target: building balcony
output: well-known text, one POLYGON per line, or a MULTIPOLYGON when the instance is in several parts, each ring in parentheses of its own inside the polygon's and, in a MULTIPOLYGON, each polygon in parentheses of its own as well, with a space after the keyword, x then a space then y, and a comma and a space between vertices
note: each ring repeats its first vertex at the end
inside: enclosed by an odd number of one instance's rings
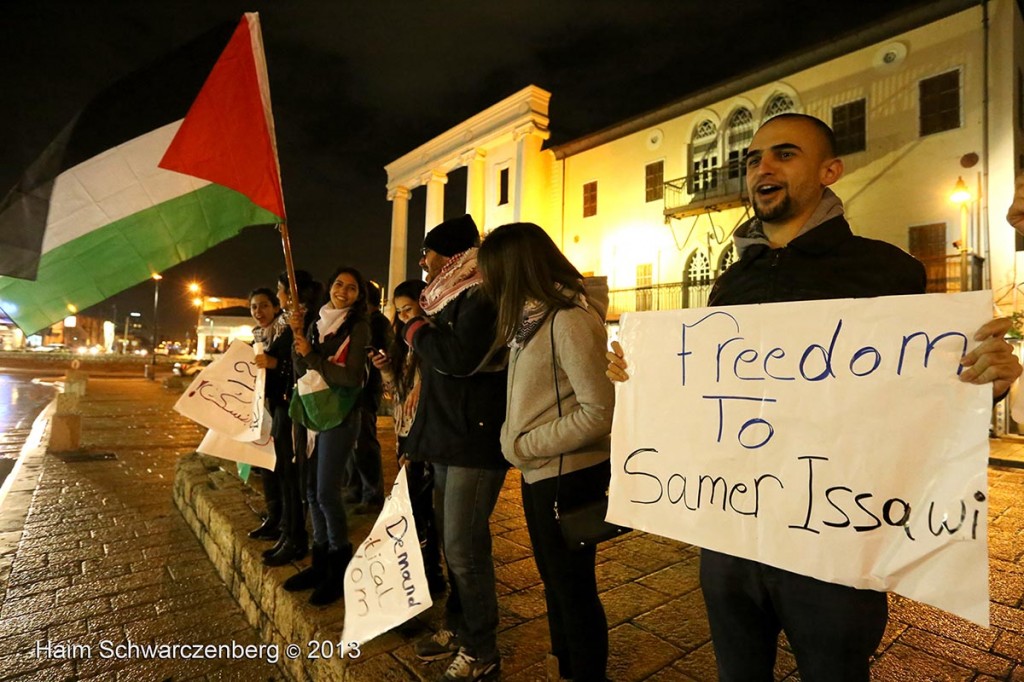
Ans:
POLYGON ((730 165, 723 167, 711 168, 680 178, 666 182, 664 188, 664 213, 666 217, 682 218, 710 211, 719 211, 742 206, 749 205, 743 169, 737 165, 730 165))
POLYGON ((690 283, 684 282, 671 282, 625 289, 609 290, 609 301, 608 320, 618 320, 622 313, 629 312, 705 307, 714 279, 707 278, 690 283))
MULTIPOLYGON (((673 282, 609 290, 608 321, 617 321, 623 312, 631 312, 706 307, 714 279, 709 277, 689 282, 673 282)), ((961 291, 961 260, 959 255, 921 259, 926 268, 927 280, 926 293, 953 293, 961 291)), ((968 291, 983 289, 983 258, 969 254, 968 291)))
MULTIPOLYGON (((962 291, 961 280, 961 255, 950 255, 930 258, 919 258, 925 266, 927 280, 926 293, 953 293, 962 291)), ((983 289, 983 271, 984 259, 974 254, 968 254, 968 266, 967 291, 974 291, 983 289)))

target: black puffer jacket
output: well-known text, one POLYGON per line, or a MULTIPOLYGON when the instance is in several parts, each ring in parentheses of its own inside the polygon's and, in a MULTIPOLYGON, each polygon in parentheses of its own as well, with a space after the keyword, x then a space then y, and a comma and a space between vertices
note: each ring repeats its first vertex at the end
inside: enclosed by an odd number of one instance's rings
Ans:
POLYGON ((710 294, 709 306, 721 306, 809 300, 869 297, 925 293, 926 276, 923 264, 899 248, 885 242, 854 236, 844 217, 840 216, 826 221, 793 240, 785 248, 771 249, 765 244, 755 244, 745 248, 739 260, 717 279, 710 294))
POLYGON ((424 326, 416 332, 413 342, 414 349, 421 361, 422 387, 415 420, 406 441, 406 449, 414 459, 448 465, 493 469, 507 468, 508 464, 501 453, 500 432, 505 413, 507 368, 500 362, 501 369, 477 370, 485 359, 495 336, 497 311, 477 286, 463 293, 439 312, 432 320, 433 324, 424 326))

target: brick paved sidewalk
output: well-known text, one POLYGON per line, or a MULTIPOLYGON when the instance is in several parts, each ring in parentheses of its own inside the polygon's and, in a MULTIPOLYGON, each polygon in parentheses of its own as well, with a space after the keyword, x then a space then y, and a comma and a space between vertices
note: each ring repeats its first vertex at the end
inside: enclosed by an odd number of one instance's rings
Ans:
MULTIPOLYGON (((28 679, 83 679, 91 675, 120 679, 267 679, 279 674, 271 665, 246 662, 136 664, 94 660, 37 660, 26 655, 40 639, 77 644, 111 640, 256 643, 255 636, 170 500, 176 458, 193 451, 201 431, 170 410, 178 394, 142 380, 92 380, 84 406, 84 438, 90 452, 114 451, 118 460, 67 463, 47 454, 16 557, 6 600, 0 610, 0 679, 23 674, 28 679)), ((990 535, 992 627, 985 629, 909 600, 891 596, 891 621, 872 672, 874 680, 1024 680, 1024 468, 990 467, 990 535)), ((698 549, 644 533, 633 533, 600 548, 598 576, 611 633, 610 677, 615 680, 714 681, 714 659, 698 582, 698 549)), ((519 477, 511 472, 492 520, 501 620, 499 637, 505 681, 543 680, 543 657, 548 648, 543 592, 532 558, 518 491, 519 477)), ((412 659, 409 633, 377 642, 383 654, 351 669, 354 678, 372 680, 432 679, 444 665, 425 666, 412 659)), ((793 656, 782 646, 776 671, 776 679, 797 679, 793 656)), ((993 458, 1013 461, 1018 441, 993 441, 993 458)), ((438 623, 437 606, 423 620, 438 623)), ((0 531, 9 530, 0 513, 0 531)), ((385 442, 385 463, 392 461, 385 442)))
MULTIPOLYGON (((100 642, 218 643, 259 644, 257 637, 170 499, 177 459, 193 451, 201 436, 200 430, 170 409, 179 394, 144 379, 91 379, 88 396, 83 400, 83 450, 91 454, 112 453, 117 459, 87 459, 66 462, 52 454, 41 455, 41 470, 22 531, 13 505, 0 513, 0 527, 7 541, 19 541, 0 615, 0 679, 50 680, 85 679, 109 680, 220 679, 257 680, 282 679, 276 667, 262 661, 217 659, 201 661, 104 659, 100 642), (36 650, 50 644, 50 655, 36 658, 36 650), (70 645, 92 647, 90 658, 83 649, 72 650, 70 645)), ((30 472, 34 463, 27 462, 23 471, 30 472)))

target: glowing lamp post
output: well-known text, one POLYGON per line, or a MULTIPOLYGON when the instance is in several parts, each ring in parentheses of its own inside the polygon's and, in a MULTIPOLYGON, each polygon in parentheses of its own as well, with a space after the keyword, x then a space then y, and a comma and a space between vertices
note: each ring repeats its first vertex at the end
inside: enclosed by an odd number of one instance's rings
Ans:
POLYGON ((153 340, 151 364, 156 365, 156 351, 158 343, 158 312, 159 286, 160 282, 164 277, 158 273, 153 273, 152 278, 154 282, 154 302, 153 325, 153 340))
POLYGON ((949 197, 953 202, 959 204, 961 213, 961 223, 959 247, 960 255, 960 291, 968 291, 969 285, 968 258, 968 205, 972 197, 961 175, 959 176, 953 192, 949 197))

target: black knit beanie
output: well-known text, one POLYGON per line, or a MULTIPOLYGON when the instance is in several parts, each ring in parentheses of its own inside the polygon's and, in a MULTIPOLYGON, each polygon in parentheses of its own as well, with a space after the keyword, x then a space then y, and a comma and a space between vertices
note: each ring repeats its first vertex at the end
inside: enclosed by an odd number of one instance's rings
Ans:
POLYGON ((423 245, 443 256, 450 257, 463 252, 474 246, 478 246, 480 242, 479 231, 471 216, 467 214, 462 216, 444 221, 428 232, 424 239, 423 245))

